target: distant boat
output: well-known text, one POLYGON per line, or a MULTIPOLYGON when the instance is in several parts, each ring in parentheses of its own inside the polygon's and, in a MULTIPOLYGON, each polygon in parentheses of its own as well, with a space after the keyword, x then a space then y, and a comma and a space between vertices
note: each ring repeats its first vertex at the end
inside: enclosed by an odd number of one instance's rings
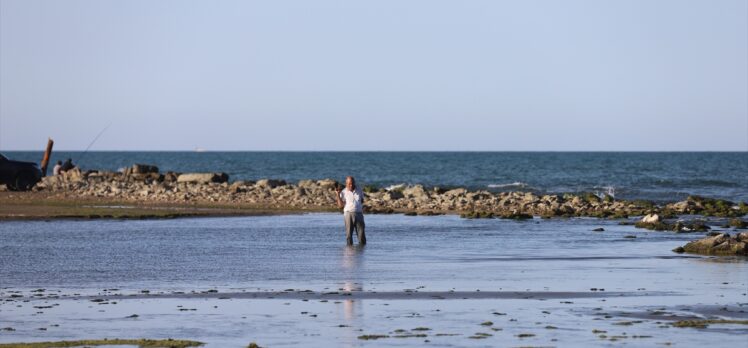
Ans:
POLYGON ((199 147, 198 147, 194 149, 194 152, 206 152, 207 150, 203 148, 199 147))

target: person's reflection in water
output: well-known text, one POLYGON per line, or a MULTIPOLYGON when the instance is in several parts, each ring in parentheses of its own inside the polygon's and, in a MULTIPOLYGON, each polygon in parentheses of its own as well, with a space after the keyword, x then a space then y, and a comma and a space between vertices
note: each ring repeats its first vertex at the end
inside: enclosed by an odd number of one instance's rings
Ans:
MULTIPOLYGON (((340 287, 342 293, 350 292, 363 291, 363 287, 360 278, 360 273, 363 267, 364 255, 364 246, 349 246, 343 248, 341 264, 341 269, 343 276, 343 282, 340 287)), ((343 307, 343 311, 342 316, 347 325, 351 327, 357 327, 354 324, 357 315, 361 317, 362 305, 361 300, 347 299, 342 301, 343 307)), ((353 335, 347 343, 352 346, 357 343, 356 334, 354 331, 350 331, 353 335)))

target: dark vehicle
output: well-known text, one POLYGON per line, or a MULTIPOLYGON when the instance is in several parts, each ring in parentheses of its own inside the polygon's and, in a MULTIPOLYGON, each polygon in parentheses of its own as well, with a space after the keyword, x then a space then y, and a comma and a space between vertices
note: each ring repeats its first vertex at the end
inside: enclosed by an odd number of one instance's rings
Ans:
POLYGON ((42 175, 41 171, 35 163, 10 160, 1 154, 0 155, 0 184, 5 184, 10 190, 23 191, 29 190, 35 186, 41 179, 42 175))

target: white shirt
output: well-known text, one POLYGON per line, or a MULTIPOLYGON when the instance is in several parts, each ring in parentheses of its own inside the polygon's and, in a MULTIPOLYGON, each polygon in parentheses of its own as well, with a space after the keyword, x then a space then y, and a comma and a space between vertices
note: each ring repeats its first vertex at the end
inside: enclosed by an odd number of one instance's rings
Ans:
POLYGON ((358 186, 352 191, 348 190, 348 188, 343 189, 340 194, 340 198, 345 204, 343 212, 351 212, 362 213, 363 211, 362 204, 364 195, 362 191, 358 186))
POLYGON ((56 164, 53 169, 53 175, 58 175, 60 174, 60 170, 62 166, 58 164, 56 164))

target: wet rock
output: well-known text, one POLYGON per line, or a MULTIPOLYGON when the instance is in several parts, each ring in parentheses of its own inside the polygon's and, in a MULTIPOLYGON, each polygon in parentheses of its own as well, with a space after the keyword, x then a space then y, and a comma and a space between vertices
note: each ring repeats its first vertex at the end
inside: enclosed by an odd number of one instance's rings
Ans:
POLYGON ((228 175, 224 173, 187 173, 177 176, 177 183, 196 183, 200 184, 217 183, 223 183, 228 181, 228 175))
POLYGON ((698 196, 690 196, 684 201, 669 204, 665 206, 666 209, 675 211, 680 214, 699 214, 709 216, 732 217, 738 217, 746 214, 746 212, 743 208, 746 204, 737 205, 730 201, 719 199, 715 199, 698 196))
POLYGON ((492 212, 480 211, 474 211, 472 212, 464 212, 460 214, 461 219, 462 218, 473 219, 479 219, 483 218, 487 219, 494 218, 495 216, 492 212))
POLYGON ((687 243, 686 245, 682 247, 683 252, 707 255, 733 255, 748 256, 748 233, 739 233, 735 238, 726 233, 708 237, 687 243))
POLYGON ((158 173, 159 171, 158 167, 154 165, 138 164, 134 164, 131 168, 131 173, 134 174, 141 174, 158 173))
POLYGON ((450 196, 454 197, 455 196, 464 196, 467 192, 467 190, 463 188, 455 188, 457 189, 453 189, 446 192, 443 194, 449 197, 450 196))
POLYGON ((423 187, 422 185, 418 185, 409 187, 403 189, 402 194, 403 196, 414 199, 417 201, 427 201, 430 199, 429 195, 423 187))
POLYGON ((648 214, 641 219, 640 222, 644 224, 654 224, 662 221, 661 217, 657 214, 648 214))
POLYGON ((285 186, 287 185, 286 181, 282 180, 270 179, 261 179, 256 182, 256 186, 260 187, 277 188, 275 187, 285 186))
POLYGON ((730 219, 729 226, 732 227, 733 227, 741 229, 748 227, 748 222, 745 221, 739 218, 735 218, 731 220, 730 219))
POLYGON ((402 192, 393 190, 385 193, 381 198, 385 201, 391 201, 398 200, 404 198, 404 194, 402 192))
POLYGON ((507 212, 500 215, 499 217, 503 219, 524 220, 528 219, 532 219, 534 217, 530 214, 529 214, 522 212, 518 212, 512 211, 514 212, 507 212))
POLYGON ((669 229, 677 233, 698 232, 706 232, 711 229, 704 221, 700 220, 696 220, 689 222, 678 221, 669 229))

